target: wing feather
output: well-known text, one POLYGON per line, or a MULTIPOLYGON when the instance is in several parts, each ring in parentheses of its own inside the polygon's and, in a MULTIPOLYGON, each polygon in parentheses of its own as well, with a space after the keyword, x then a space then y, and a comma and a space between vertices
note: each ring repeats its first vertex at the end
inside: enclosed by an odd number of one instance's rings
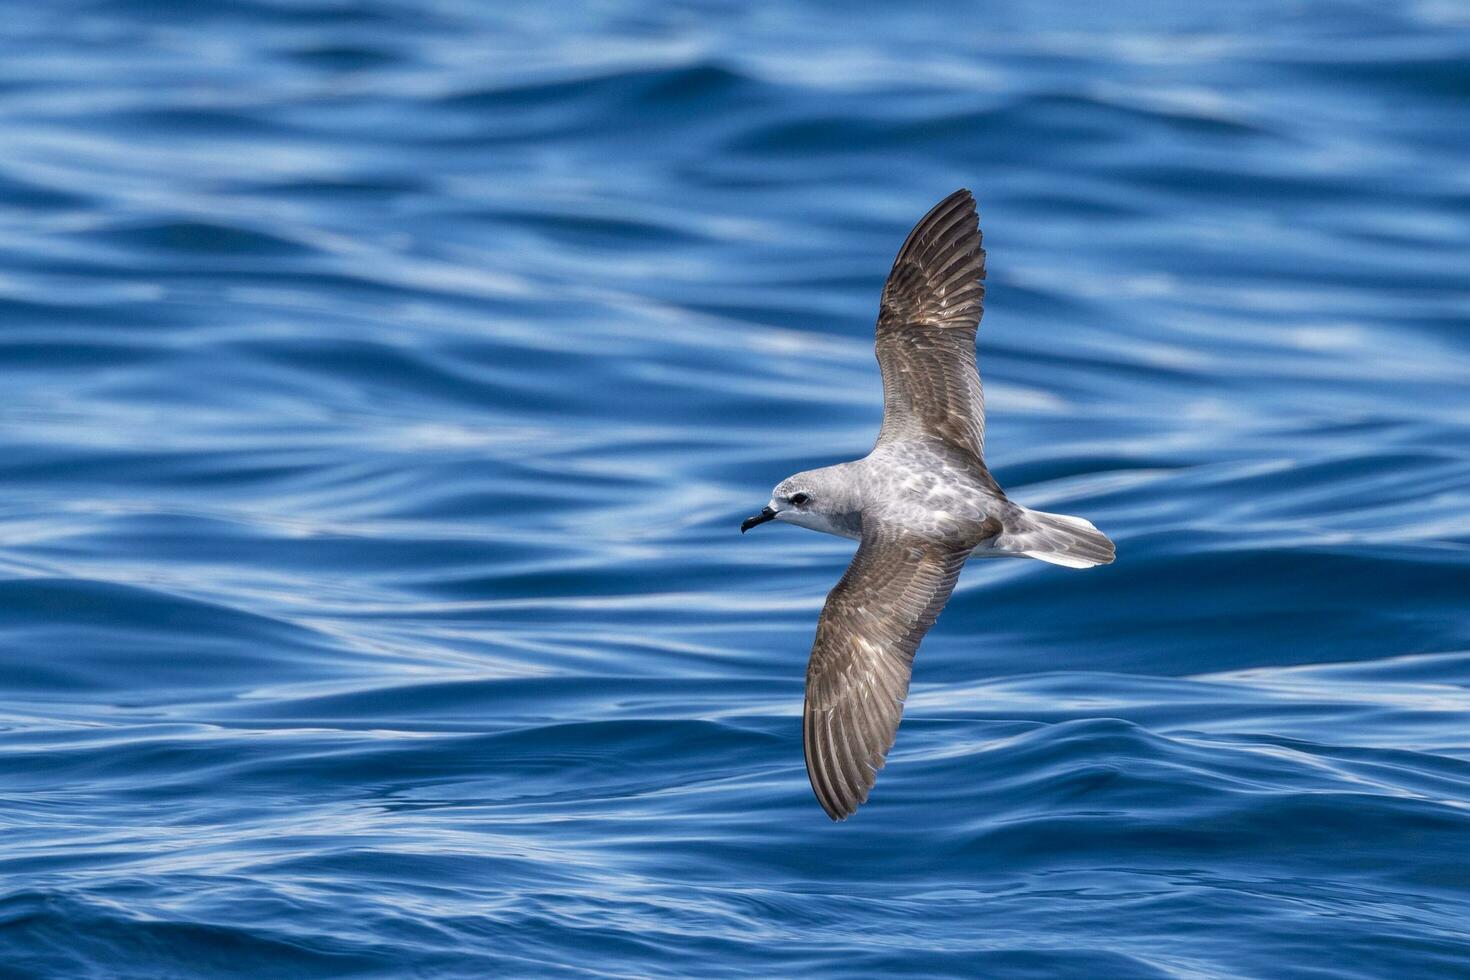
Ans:
POLYGON ((975 336, 983 312, 985 257, 973 196, 963 188, 939 203, 915 226, 899 251, 883 291, 876 333, 876 351, 884 381, 884 418, 877 442, 924 436, 934 436, 981 459, 983 455, 984 423, 983 391, 976 365, 975 336))
POLYGON ((808 668, 803 736, 808 775, 817 800, 835 821, 847 818, 866 800, 895 738, 908 688, 914 654, 951 594, 969 550, 952 548, 882 527, 866 530, 859 548, 844 577, 830 593, 820 620, 808 668))

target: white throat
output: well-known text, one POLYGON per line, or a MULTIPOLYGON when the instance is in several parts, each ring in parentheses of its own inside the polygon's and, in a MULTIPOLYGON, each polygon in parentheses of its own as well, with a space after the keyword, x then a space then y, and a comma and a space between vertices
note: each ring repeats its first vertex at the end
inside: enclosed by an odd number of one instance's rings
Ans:
POLYGON ((825 514, 788 507, 778 512, 776 519, 819 532, 854 539, 861 538, 858 530, 846 521, 839 521, 825 514))

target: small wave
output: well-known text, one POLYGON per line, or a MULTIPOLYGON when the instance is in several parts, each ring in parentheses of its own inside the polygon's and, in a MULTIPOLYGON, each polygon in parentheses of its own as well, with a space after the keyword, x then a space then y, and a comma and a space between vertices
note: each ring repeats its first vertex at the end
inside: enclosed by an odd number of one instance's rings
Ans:
POLYGON ((119 248, 149 252, 166 252, 189 256, 227 256, 294 257, 311 254, 311 247, 283 235, 253 229, 239 225, 197 220, 159 220, 154 221, 131 222, 88 232, 88 239, 107 243, 119 248))
POLYGON ((683 104, 697 107, 702 112, 711 110, 711 103, 730 99, 737 93, 748 94, 755 86, 753 79, 725 66, 714 64, 695 64, 665 68, 636 67, 575 78, 560 78, 482 88, 445 95, 435 100, 435 105, 458 110, 504 110, 542 105, 563 106, 570 102, 594 102, 610 111, 638 108, 658 112, 683 104))
POLYGON ((5 664, 6 688, 35 698, 108 692, 144 703, 159 703, 191 691, 228 690, 263 676, 310 676, 331 653, 331 646, 301 627, 229 607, 141 587, 94 580, 31 578, 0 580, 0 630, 9 642, 52 651, 47 658, 5 664))

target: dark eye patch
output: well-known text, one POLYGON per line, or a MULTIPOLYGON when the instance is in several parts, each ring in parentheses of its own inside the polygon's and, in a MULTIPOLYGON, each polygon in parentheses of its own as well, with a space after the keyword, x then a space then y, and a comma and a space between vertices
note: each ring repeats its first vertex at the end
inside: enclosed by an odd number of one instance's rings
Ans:
POLYGON ((809 495, 803 492, 798 492, 790 496, 789 499, 792 504, 800 506, 806 504, 810 499, 809 495))

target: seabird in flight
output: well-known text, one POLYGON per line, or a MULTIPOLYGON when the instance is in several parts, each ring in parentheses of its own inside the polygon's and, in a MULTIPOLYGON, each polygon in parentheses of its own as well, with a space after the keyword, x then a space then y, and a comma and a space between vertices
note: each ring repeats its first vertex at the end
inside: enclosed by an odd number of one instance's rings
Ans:
POLYGON ((1034 511, 1011 501, 988 471, 983 458, 984 405, 974 346, 983 309, 985 257, 973 196, 962 188, 939 203, 914 228, 899 251, 882 293, 876 331, 876 351, 883 381, 884 413, 876 444, 866 458, 796 474, 778 483, 762 512, 742 522, 741 532, 772 520, 860 540, 854 558, 821 613, 807 671, 803 734, 807 773, 818 801, 832 820, 844 820, 865 802, 895 737, 909 685, 914 653, 953 591, 962 565, 971 557, 1030 557, 1074 569, 1112 563, 1115 546, 1086 519, 1034 511))

